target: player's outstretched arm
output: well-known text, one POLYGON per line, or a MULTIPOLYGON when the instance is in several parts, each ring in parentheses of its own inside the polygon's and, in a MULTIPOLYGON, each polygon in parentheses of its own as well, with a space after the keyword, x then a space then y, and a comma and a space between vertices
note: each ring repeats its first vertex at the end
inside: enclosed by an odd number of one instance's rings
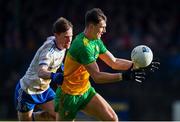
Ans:
POLYGON ((149 66, 148 66, 144 68, 146 72, 147 71, 150 72, 154 72, 158 70, 159 70, 160 66, 160 64, 159 60, 155 59, 154 59, 149 66))
POLYGON ((85 66, 87 70, 90 74, 93 79, 96 83, 107 83, 118 82, 122 80, 134 80, 140 82, 144 81, 145 79, 145 75, 146 75, 143 69, 136 70, 131 68, 123 73, 112 73, 102 72, 100 71, 98 66, 96 62, 94 62, 85 66))
POLYGON ((132 65, 132 61, 125 59, 118 58, 114 57, 112 53, 108 51, 105 52, 107 53, 102 54, 99 56, 101 60, 102 60, 109 66, 113 69, 116 70, 128 70, 132 65))
POLYGON ((126 71, 123 73, 122 74, 122 80, 129 81, 130 80, 139 82, 143 82, 145 80, 146 76, 145 70, 143 69, 136 69, 130 68, 130 69, 126 71))

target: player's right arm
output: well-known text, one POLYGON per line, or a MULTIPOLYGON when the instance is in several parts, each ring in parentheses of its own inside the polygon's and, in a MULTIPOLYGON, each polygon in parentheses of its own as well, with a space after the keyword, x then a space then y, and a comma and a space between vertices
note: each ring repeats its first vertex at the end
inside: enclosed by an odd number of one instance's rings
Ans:
POLYGON ((142 70, 134 70, 130 68, 130 69, 123 73, 112 73, 102 72, 100 71, 98 66, 96 62, 96 61, 87 65, 85 65, 85 67, 88 72, 91 76, 95 82, 100 84, 103 83, 109 83, 116 82, 122 80, 134 80, 139 82, 143 82, 141 81, 145 80, 145 72, 142 70))
POLYGON ((59 72, 55 73, 51 72, 48 70, 48 66, 46 65, 40 65, 38 69, 38 76, 43 79, 51 79, 52 82, 59 84, 63 81, 63 73, 59 72))
POLYGON ((51 79, 51 81, 57 83, 58 85, 61 81, 62 83, 63 78, 63 74, 59 72, 57 73, 53 73, 55 72, 51 71, 55 69, 52 69, 50 72, 49 67, 50 67, 52 62, 53 62, 53 56, 52 49, 53 51, 52 45, 48 46, 50 45, 46 45, 46 48, 45 45, 43 49, 42 47, 40 54, 39 55, 39 61, 38 65, 39 63, 38 72, 38 76, 43 79, 51 79), (50 47, 52 48, 49 48, 50 47))
POLYGON ((96 61, 90 64, 86 65, 85 66, 86 70, 88 71, 90 75, 96 83, 109 83, 117 81, 122 80, 122 73, 114 73, 100 72, 99 68, 96 62, 96 61))
POLYGON ((50 79, 51 77, 51 73, 52 72, 48 71, 48 66, 46 65, 40 65, 38 69, 38 76, 43 79, 50 79))

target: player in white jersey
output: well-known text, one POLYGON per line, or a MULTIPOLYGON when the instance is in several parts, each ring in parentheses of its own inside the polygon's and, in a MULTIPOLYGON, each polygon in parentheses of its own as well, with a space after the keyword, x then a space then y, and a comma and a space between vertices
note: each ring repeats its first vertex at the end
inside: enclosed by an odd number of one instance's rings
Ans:
POLYGON ((62 17, 61 17, 54 23, 53 28, 53 30, 54 36, 48 37, 44 44, 39 48, 34 57, 28 69, 25 74, 20 80, 16 86, 15 96, 15 100, 18 117, 18 120, 55 120, 55 116, 53 100, 55 96, 55 94, 52 88, 50 88, 50 82, 54 82, 58 84, 63 80, 63 73, 57 72, 56 73, 57 70, 61 65, 64 58, 66 49, 68 49, 70 46, 72 39, 73 32, 72 31, 73 26, 72 25, 69 21, 62 17), (43 110, 39 112, 33 112, 36 105, 37 105, 43 110))

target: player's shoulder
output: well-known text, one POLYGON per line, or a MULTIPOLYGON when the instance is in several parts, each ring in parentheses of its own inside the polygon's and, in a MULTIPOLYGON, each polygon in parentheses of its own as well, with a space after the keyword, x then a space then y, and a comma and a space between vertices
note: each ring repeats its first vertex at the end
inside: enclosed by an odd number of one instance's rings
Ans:
POLYGON ((72 43, 68 51, 69 52, 71 56, 76 57, 79 53, 83 51, 85 47, 84 48, 83 42, 84 34, 83 33, 79 33, 74 39, 72 42, 72 43))
POLYGON ((49 36, 41 47, 41 50, 45 50, 49 52, 53 53, 56 47, 55 42, 55 37, 54 36, 50 36, 50 38, 49 36))
POLYGON ((82 33, 78 33, 80 34, 76 35, 73 41, 73 42, 78 43, 80 43, 84 36, 84 34, 82 33))
POLYGON ((49 36, 51 37, 47 37, 47 38, 43 45, 46 46, 56 45, 55 44, 55 37, 53 36, 49 36))
POLYGON ((83 37, 83 34, 81 33, 79 34, 75 36, 77 37, 74 38, 70 47, 70 49, 73 48, 77 48, 77 47, 81 46, 82 41, 83 37))

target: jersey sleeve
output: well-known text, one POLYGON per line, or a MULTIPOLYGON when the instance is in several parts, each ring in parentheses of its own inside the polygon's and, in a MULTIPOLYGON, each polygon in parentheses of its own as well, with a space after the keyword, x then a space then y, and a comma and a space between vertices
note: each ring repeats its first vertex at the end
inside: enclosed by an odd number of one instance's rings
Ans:
POLYGON ((99 39, 98 43, 100 51, 99 54, 104 54, 107 50, 107 49, 101 39, 100 41, 99 39))
POLYGON ((52 61, 52 56, 50 50, 49 52, 49 48, 46 48, 42 49, 42 50, 39 55, 39 65, 45 65, 50 66, 50 65, 52 61))

